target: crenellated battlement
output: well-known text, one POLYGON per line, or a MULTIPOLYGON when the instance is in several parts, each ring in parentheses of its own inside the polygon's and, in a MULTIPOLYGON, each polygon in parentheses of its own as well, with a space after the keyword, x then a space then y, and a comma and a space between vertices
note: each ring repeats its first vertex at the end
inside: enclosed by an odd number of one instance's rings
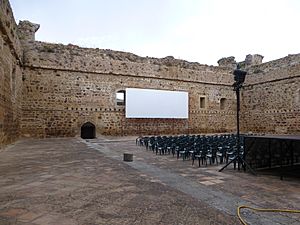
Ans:
POLYGON ((18 27, 18 31, 19 39, 24 42, 30 42, 35 41, 35 34, 38 30, 40 26, 39 24, 36 24, 26 20, 22 21, 19 21, 18 27))

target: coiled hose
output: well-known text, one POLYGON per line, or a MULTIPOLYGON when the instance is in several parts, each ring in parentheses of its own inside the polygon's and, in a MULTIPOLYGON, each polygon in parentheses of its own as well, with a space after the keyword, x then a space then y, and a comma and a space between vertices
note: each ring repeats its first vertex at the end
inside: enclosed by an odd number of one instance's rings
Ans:
POLYGON ((255 208, 243 205, 242 205, 237 208, 237 214, 239 219, 243 225, 248 225, 242 218, 240 214, 241 209, 244 208, 250 209, 255 211, 264 212, 277 212, 294 213, 300 213, 300 210, 281 209, 271 209, 255 208))

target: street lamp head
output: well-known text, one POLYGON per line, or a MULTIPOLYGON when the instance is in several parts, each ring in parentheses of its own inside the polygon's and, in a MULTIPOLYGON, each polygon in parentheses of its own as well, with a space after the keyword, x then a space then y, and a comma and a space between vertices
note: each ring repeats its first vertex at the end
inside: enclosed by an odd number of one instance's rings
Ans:
POLYGON ((240 84, 244 83, 246 74, 247 74, 247 72, 239 69, 235 69, 237 70, 234 70, 233 74, 234 76, 234 80, 239 84, 240 84))

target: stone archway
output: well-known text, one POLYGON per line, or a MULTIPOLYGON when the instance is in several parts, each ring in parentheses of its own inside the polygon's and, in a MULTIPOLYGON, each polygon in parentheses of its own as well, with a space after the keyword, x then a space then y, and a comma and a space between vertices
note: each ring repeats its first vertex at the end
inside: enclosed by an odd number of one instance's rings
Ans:
POLYGON ((88 122, 84 123, 81 127, 81 138, 86 139, 92 139, 96 137, 96 128, 94 124, 90 122, 88 122))

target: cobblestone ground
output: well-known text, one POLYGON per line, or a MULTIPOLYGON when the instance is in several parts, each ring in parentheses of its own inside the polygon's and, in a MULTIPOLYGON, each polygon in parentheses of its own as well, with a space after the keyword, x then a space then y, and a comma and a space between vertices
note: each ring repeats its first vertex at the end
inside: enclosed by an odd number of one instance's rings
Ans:
MULTIPOLYGON (((217 166, 200 167, 191 165, 191 161, 178 160, 170 155, 156 155, 135 144, 134 138, 112 138, 106 137, 87 141, 74 138, 61 138, 38 140, 22 140, 0 152, 0 224, 56 225, 79 224, 223 224, 240 224, 236 216, 236 207, 241 204, 259 207, 272 208, 291 208, 295 209, 300 206, 300 184, 298 180, 287 180, 281 181, 278 177, 262 176, 256 176, 234 171, 231 167, 220 173, 217 166), (125 152, 134 153, 134 161, 126 163, 121 160, 125 152)), ((249 224, 286 224, 293 225, 300 224, 300 217, 296 214, 254 213, 246 210, 242 214, 249 224)))

